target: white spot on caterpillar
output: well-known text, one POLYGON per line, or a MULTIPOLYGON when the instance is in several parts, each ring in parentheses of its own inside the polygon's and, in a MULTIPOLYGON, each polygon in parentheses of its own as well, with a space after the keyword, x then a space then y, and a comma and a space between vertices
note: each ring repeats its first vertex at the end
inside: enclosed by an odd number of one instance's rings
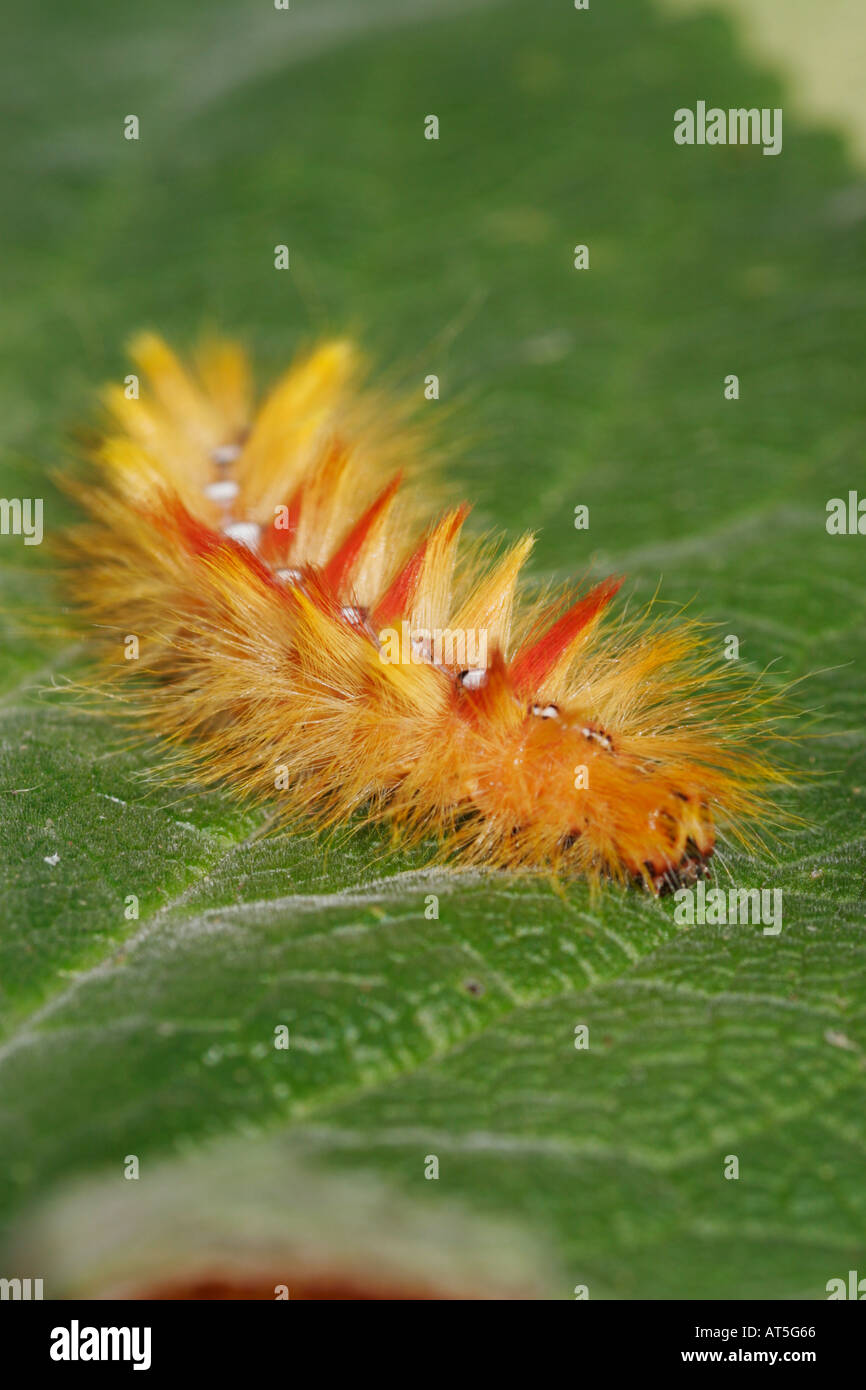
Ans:
POLYGON ((252 550, 257 549, 261 533, 261 527, 255 522, 238 522, 230 523, 223 527, 223 533, 229 538, 252 550))
POLYGON ((292 585, 296 585, 300 583, 302 576, 301 570, 294 568, 282 568, 275 571, 275 576, 286 584, 292 585))
POLYGON ((558 707, 554 704, 549 704, 543 707, 534 703, 531 707, 531 713, 535 716, 545 719, 558 718, 559 714, 558 707))
POLYGON ((471 690, 476 690, 483 687, 486 683, 487 677, 487 672, 486 668, 475 668, 461 672, 458 678, 461 685, 465 688, 471 690))
POLYGON ((238 496, 240 489, 238 483, 231 479, 225 479, 208 484, 204 489, 206 497, 213 501, 220 503, 228 503, 232 501, 238 496))
POLYGON ((228 444, 219 446, 212 451, 211 456, 212 461, 219 465, 226 465, 230 464, 238 459, 241 453, 241 447, 236 444, 228 444))

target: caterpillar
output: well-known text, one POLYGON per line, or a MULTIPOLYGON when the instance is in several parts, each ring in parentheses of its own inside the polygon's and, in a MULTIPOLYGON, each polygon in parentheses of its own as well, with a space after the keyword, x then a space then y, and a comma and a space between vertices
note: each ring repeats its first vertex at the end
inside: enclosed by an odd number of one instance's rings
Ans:
POLYGON ((206 783, 225 783, 240 796, 276 805, 278 818, 327 826, 384 821, 413 844, 432 839, 441 857, 490 868, 632 882, 657 895, 707 876, 720 836, 746 841, 769 813, 768 789, 784 777, 764 750, 767 730, 756 685, 733 676, 702 623, 649 610, 610 618, 621 576, 563 594, 517 595, 533 539, 528 533, 509 545, 460 539, 469 508, 460 503, 425 523, 417 432, 400 409, 363 386, 357 352, 346 341, 327 341, 296 360, 256 409, 245 353, 232 341, 210 340, 187 366, 158 336, 145 333, 130 344, 141 392, 114 386, 103 395, 109 421, 93 446, 88 474, 65 480, 89 516, 71 532, 72 587, 83 612, 109 636, 111 679, 136 683, 134 709, 206 783))

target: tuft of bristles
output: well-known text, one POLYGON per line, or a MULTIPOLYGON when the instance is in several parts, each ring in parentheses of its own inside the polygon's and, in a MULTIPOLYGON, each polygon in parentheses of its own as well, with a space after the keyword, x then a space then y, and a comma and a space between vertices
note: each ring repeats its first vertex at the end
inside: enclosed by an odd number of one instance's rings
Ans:
POLYGON ((208 343, 188 369, 156 335, 142 335, 130 350, 143 384, 137 400, 115 387, 105 395, 113 423, 94 451, 89 477, 67 483, 91 516, 71 536, 73 591, 90 618, 107 632, 115 679, 135 684, 138 714, 194 765, 197 775, 323 827, 360 819, 386 820, 412 842, 434 835, 444 854, 478 866, 637 881, 656 893, 704 877, 719 832, 745 839, 768 818, 767 788, 785 777, 760 750, 767 731, 763 695, 715 655, 706 629, 693 621, 604 616, 623 580, 614 577, 568 597, 516 601, 519 575, 533 545, 529 534, 508 547, 459 545, 468 507, 459 504, 424 526, 414 465, 415 439, 402 414, 359 386, 357 355, 345 342, 327 342, 294 364, 256 409, 244 353, 229 341, 208 343), (125 660, 130 637, 138 640, 137 660, 125 660))

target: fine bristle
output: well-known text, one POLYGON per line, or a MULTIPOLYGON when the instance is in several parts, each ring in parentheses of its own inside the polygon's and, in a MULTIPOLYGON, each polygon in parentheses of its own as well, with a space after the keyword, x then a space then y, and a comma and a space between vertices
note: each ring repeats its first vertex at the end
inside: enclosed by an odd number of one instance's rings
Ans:
POLYGON ((210 342, 190 370, 153 334, 135 340, 132 355, 143 378, 140 400, 114 389, 105 396, 115 427, 94 453, 95 476, 68 484, 92 518, 72 535, 74 589, 83 607, 114 643, 114 679, 132 683, 138 716, 172 743, 203 782, 224 782, 241 794, 326 827, 362 813, 415 840, 430 836, 465 863, 639 881, 656 893, 705 875, 720 830, 744 839, 767 819, 767 790, 784 776, 760 751, 767 724, 753 688, 714 655, 707 631, 692 621, 609 617, 622 577, 610 578, 561 602, 519 601, 518 584, 533 538, 527 535, 505 550, 460 542, 468 508, 461 503, 424 526, 412 437, 395 414, 357 388, 357 355, 345 342, 325 343, 290 369, 255 411, 245 357, 232 343, 210 342))

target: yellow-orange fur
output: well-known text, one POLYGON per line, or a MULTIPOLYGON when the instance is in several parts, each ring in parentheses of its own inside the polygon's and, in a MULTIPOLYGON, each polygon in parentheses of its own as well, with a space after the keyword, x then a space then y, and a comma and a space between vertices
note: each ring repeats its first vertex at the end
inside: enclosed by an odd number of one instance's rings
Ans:
POLYGON ((753 689, 738 683, 697 624, 645 617, 611 622, 601 616, 619 584, 601 584, 570 609, 548 602, 516 603, 516 585, 533 540, 525 536, 503 554, 458 549, 465 507, 419 528, 418 486, 400 490, 394 470, 410 463, 415 441, 400 415, 358 388, 355 354, 345 343, 326 343, 294 366, 255 410, 244 356, 232 343, 211 343, 188 371, 161 340, 147 334, 131 348, 142 380, 140 400, 113 388, 106 397, 115 424, 96 452, 97 477, 71 485, 91 516, 74 534, 76 594, 93 620, 109 630, 118 678, 131 684, 152 727, 193 757, 198 775, 326 826, 362 810, 414 839, 432 835, 464 862, 640 880, 656 892, 704 873, 719 826, 737 833, 763 813, 765 787, 779 776, 755 748, 761 728, 753 689), (487 654, 483 674, 431 659, 423 634, 437 630, 486 632, 487 654), (401 631, 404 622, 418 643, 415 660, 383 661, 382 630, 401 631), (258 524, 258 539, 241 541, 226 534, 237 522, 258 524), (139 660, 123 661, 125 636, 139 638, 139 660), (214 483, 230 483, 233 499, 218 501, 214 483))

